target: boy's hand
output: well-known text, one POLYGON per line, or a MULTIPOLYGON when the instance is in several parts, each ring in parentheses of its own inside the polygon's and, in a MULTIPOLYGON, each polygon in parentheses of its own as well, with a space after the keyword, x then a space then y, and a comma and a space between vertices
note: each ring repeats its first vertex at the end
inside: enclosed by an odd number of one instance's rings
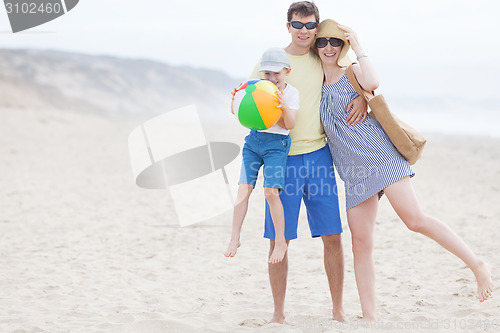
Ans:
POLYGON ((277 97, 278 95, 277 99, 279 103, 280 104, 276 107, 279 108, 284 112, 287 112, 289 109, 289 107, 284 96, 282 92, 278 90, 277 92, 276 90, 277 97))
POLYGON ((237 91, 237 88, 233 88, 235 89, 231 92, 229 93, 232 95, 231 108, 231 112, 234 116, 235 113, 234 112, 233 106, 235 98, 235 95, 237 91))
POLYGON ((236 99, 235 98, 235 95, 237 91, 237 88, 233 88, 235 89, 231 92, 230 92, 232 96, 232 100, 236 99))

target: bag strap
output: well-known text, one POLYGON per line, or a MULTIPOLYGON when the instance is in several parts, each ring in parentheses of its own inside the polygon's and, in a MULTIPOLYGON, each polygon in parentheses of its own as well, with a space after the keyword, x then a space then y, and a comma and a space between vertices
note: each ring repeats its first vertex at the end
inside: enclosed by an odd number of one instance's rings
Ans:
POLYGON ((359 84, 355 76, 353 70, 352 65, 351 63, 346 70, 346 74, 349 81, 353 87, 360 96, 364 96, 368 103, 372 98, 376 97, 375 96, 374 92, 369 92, 363 89, 359 84))

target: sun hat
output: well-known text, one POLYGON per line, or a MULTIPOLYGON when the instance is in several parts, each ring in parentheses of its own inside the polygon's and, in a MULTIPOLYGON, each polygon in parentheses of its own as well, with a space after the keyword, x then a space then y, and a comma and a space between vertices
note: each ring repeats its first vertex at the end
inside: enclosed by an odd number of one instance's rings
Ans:
POLYGON ((347 67, 352 63, 347 54, 350 48, 349 44, 345 38, 345 31, 344 31, 338 27, 339 23, 331 19, 325 19, 319 24, 315 40, 314 41, 311 46, 311 48, 316 49, 315 42, 316 44, 316 39, 324 37, 328 38, 332 37, 340 39, 344 42, 337 62, 339 66, 343 67, 347 67))
POLYGON ((291 67, 288 56, 285 50, 282 48, 275 47, 277 48, 271 48, 264 52, 261 59, 259 72, 265 71, 278 72, 285 68, 289 68, 291 67))

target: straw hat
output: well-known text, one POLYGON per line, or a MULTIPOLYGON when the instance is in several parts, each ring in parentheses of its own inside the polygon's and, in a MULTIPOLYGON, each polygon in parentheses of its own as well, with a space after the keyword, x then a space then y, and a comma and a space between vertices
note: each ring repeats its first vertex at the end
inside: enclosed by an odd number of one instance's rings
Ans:
POLYGON ((339 23, 331 19, 326 19, 321 22, 318 27, 317 33, 314 42, 311 46, 312 48, 316 48, 315 43, 316 39, 324 37, 329 38, 333 37, 340 39, 344 42, 337 62, 339 66, 343 67, 347 67, 352 63, 350 59, 347 54, 350 48, 349 44, 345 38, 345 32, 337 26, 339 23))

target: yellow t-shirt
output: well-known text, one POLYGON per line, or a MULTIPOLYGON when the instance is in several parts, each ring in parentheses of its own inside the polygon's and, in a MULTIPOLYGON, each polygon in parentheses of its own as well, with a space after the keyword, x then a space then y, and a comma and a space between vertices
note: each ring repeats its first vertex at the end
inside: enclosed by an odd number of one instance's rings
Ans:
MULTIPOLYGON (((294 128, 290 130, 291 144, 289 155, 295 155, 309 153, 318 150, 326 145, 326 138, 320 117, 320 102, 322 90, 323 76, 324 76, 320 60, 311 50, 308 54, 300 56, 288 55, 290 61, 291 69, 290 74, 286 77, 286 81, 296 88, 299 92, 300 96, 300 108, 297 113, 296 123, 294 128)), ((259 72, 259 62, 252 73, 251 78, 263 78, 259 72)))

